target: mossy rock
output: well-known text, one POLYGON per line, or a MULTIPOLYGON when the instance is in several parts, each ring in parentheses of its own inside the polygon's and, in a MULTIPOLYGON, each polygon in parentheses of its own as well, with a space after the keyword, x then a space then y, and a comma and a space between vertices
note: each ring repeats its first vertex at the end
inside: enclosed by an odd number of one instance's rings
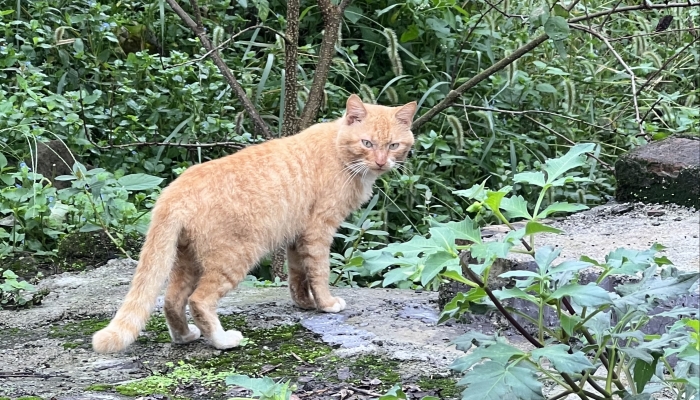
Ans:
MULTIPOLYGON (((111 259, 122 257, 123 253, 112 241, 106 233, 102 231, 95 232, 78 232, 70 233, 62 237, 57 246, 57 262, 62 271, 80 271, 89 266, 96 267, 104 264, 111 259)), ((132 256, 137 255, 143 242, 143 238, 133 235, 126 238, 123 248, 132 256)))
POLYGON ((23 279, 28 280, 35 278, 39 272, 39 268, 42 263, 33 256, 20 256, 18 257, 9 258, 0 262, 0 269, 5 270, 10 270, 23 279))

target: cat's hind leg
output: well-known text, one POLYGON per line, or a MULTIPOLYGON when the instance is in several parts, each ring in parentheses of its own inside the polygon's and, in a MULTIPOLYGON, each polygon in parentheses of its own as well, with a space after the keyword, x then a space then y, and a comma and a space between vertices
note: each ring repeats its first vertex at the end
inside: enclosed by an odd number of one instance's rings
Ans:
POLYGON ((315 226, 311 223, 311 228, 298 238, 296 243, 297 254, 301 257, 306 278, 317 309, 325 312, 336 313, 345 309, 346 303, 342 298, 332 296, 329 289, 330 261, 329 263, 330 251, 330 247, 335 229, 333 226, 321 223, 315 226))
POLYGON ((216 313, 216 308, 219 300, 223 297, 243 279, 248 270, 248 265, 241 265, 241 261, 234 258, 231 253, 226 251, 228 247, 224 246, 223 250, 212 252, 201 260, 203 274, 189 300, 190 312, 196 325, 201 331, 203 336, 211 342, 216 349, 225 349, 238 346, 243 338, 242 334, 235 330, 224 330, 216 313))
POLYGON ((177 259, 171 273, 168 286, 166 290, 164 306, 164 312, 170 335, 173 343, 184 344, 195 340, 200 337, 200 330, 194 325, 187 323, 185 310, 188 298, 192 294, 199 279, 201 272, 188 250, 183 248, 178 248, 177 259))
POLYGON ((292 299, 297 306, 304 309, 316 309, 316 303, 311 292, 305 268, 303 264, 303 258, 297 250, 295 242, 287 247, 287 255, 289 278, 289 286, 292 299))

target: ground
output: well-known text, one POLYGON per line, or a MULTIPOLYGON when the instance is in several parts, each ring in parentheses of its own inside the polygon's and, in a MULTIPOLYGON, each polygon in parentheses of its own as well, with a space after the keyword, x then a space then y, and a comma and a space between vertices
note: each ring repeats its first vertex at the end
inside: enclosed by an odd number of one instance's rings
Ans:
MULTIPOLYGON (((473 318, 465 323, 450 322, 438 326, 438 293, 388 289, 333 289, 333 293, 346 299, 349 308, 338 314, 325 314, 301 310, 292 305, 286 287, 264 288, 241 287, 222 300, 219 309, 224 325, 242 330, 249 341, 244 347, 227 351, 216 350, 201 340, 185 346, 170 344, 161 310, 162 298, 143 335, 123 353, 115 355, 97 355, 89 347, 91 334, 105 325, 116 310, 126 293, 135 265, 132 260, 112 260, 99 268, 53 275, 40 284, 51 291, 40 306, 25 310, 0 312, 0 397, 36 396, 61 400, 93 399, 164 398, 220 399, 246 395, 244 391, 222 385, 224 377, 233 373, 291 379, 296 386, 295 395, 302 399, 372 399, 399 382, 412 399, 430 395, 446 399, 459 397, 458 378, 450 374, 448 366, 459 354, 449 342, 468 330, 487 332, 499 330, 513 340, 499 318, 473 318)), ((665 253, 680 269, 697 270, 700 213, 694 210, 668 205, 611 204, 555 222, 566 234, 545 236, 542 243, 563 247, 562 259, 574 259, 583 254, 602 260, 607 252, 621 246, 645 249, 656 241, 669 247, 665 253)), ((489 228, 488 235, 499 236, 498 228, 489 228)))

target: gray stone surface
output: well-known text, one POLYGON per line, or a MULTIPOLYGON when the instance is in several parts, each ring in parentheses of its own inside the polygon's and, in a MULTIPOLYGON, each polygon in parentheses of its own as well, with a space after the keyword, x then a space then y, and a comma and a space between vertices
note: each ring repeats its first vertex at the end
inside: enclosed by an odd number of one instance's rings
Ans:
POLYGON ((637 201, 663 203, 673 203, 691 207, 700 208, 700 139, 673 137, 660 141, 654 142, 631 151, 615 163, 615 174, 617 179, 616 198, 620 201, 637 201))

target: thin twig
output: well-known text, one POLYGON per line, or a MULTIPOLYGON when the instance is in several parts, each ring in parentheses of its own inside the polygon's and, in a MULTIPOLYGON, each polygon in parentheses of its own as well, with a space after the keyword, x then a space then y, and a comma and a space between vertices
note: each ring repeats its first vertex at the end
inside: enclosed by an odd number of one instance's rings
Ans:
POLYGON ((162 142, 137 142, 121 144, 112 144, 104 146, 99 145, 90 139, 88 139, 94 147, 104 150, 107 149, 123 148, 134 147, 163 146, 187 148, 207 148, 220 146, 221 147, 240 149, 247 147, 247 145, 235 142, 224 142, 202 143, 184 143, 162 142))
MULTIPOLYGON (((553 134, 559 137, 564 140, 568 143, 572 145, 576 145, 576 143, 558 132, 542 123, 527 115, 524 115, 524 117, 553 134)), ((592 153, 585 153, 590 157, 596 159, 603 166, 610 171, 614 171, 614 168, 607 163, 603 161, 592 153)))
POLYGON ((358 392, 367 396, 377 397, 381 397, 383 395, 382 394, 371 391, 353 386, 348 386, 348 389, 358 392))
POLYGON ((464 104, 460 106, 467 108, 484 111, 489 111, 498 113, 502 113, 514 115, 533 114, 543 114, 566 119, 587 125, 594 128, 599 129, 606 130, 610 130, 603 126, 598 125, 576 118, 562 114, 557 113, 548 111, 538 110, 522 110, 518 111, 514 110, 507 110, 496 108, 492 108, 469 105, 464 104))
POLYGON ((647 9, 653 9, 660 10, 672 8, 679 8, 696 7, 700 6, 700 2, 693 2, 689 1, 682 3, 669 3, 647 4, 636 5, 617 8, 617 9, 592 13, 583 16, 572 18, 567 21, 569 23, 574 23, 588 20, 611 14, 647 9))
POLYGON ((220 50, 225 47, 233 40, 242 34, 251 30, 258 29, 265 29, 271 31, 285 40, 285 42, 289 42, 289 39, 283 34, 276 30, 263 25, 255 25, 246 28, 234 34, 228 39, 216 47, 209 50, 204 54, 198 58, 181 63, 169 66, 164 69, 169 69, 195 63, 203 60, 209 56, 214 52, 220 50))
POLYGON ((598 32, 585 26, 577 24, 570 24, 571 27, 588 33, 602 41, 608 48, 614 56, 626 71, 630 77, 633 104, 635 115, 635 121, 638 125, 640 131, 640 135, 645 135, 642 120, 640 114, 638 103, 638 93, 636 87, 636 76, 629 66, 615 49, 605 36, 598 32))
POLYGON ((611 42, 619 41, 629 39, 635 38, 636 37, 655 36, 678 32, 692 32, 693 28, 683 28, 679 29, 674 29, 658 32, 644 33, 614 38, 607 39, 611 42))
POLYGON ((640 93, 670 64, 670 62, 674 59, 685 52, 688 48, 696 42, 700 41, 700 35, 697 37, 678 51, 673 55, 667 59, 661 67, 656 71, 642 84, 637 92, 638 95, 640 93))

